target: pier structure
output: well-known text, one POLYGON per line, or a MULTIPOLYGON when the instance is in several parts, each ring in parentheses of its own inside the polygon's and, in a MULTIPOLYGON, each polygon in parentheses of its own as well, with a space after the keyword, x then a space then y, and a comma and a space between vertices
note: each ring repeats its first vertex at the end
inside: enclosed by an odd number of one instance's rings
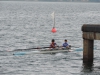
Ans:
POLYGON ((94 47, 94 40, 100 40, 100 24, 85 24, 82 26, 82 30, 83 34, 82 33, 83 41, 83 63, 93 63, 94 53, 94 49, 93 51, 94 47))

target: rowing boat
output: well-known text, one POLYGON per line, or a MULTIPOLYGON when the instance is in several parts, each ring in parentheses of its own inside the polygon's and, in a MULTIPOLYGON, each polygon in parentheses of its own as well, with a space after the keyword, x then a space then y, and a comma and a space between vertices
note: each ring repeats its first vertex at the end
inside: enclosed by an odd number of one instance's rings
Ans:
POLYGON ((39 50, 38 49, 33 51, 21 52, 17 52, 12 55, 21 55, 34 54, 49 54, 62 53, 74 51, 69 48, 68 50, 68 48, 64 49, 65 48, 61 48, 53 49, 48 48, 39 50))
POLYGON ((65 49, 46 49, 40 50, 39 54, 40 53, 45 54, 49 54, 60 53, 69 52, 73 50, 67 48, 65 49))

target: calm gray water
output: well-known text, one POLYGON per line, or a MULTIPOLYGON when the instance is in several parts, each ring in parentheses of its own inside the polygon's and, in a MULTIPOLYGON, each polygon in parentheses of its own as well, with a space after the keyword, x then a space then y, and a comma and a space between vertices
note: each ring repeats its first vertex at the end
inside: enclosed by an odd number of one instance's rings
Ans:
POLYGON ((42 2, 14 1, 0 1, 0 75, 100 75, 100 66, 99 61, 100 63, 100 58, 99 54, 100 54, 99 48, 100 43, 97 39, 95 42, 95 46, 96 48, 94 52, 94 65, 90 68, 85 68, 83 65, 83 59, 82 61, 83 56, 83 52, 82 50, 65 53, 59 53, 51 55, 52 54, 33 54, 16 56, 12 54, 15 52, 12 50, 17 49, 25 49, 35 47, 48 47, 53 37, 55 39, 57 44, 62 45, 64 39, 67 39, 69 44, 72 45, 75 51, 76 47, 80 49, 81 48, 83 47, 83 43, 82 34, 81 28, 83 24, 100 24, 100 3, 77 3, 61 2, 55 3, 57 2, 42 2), (57 32, 52 34, 51 30, 53 26, 53 21, 51 15, 51 14, 54 10, 55 14, 56 26, 57 32))

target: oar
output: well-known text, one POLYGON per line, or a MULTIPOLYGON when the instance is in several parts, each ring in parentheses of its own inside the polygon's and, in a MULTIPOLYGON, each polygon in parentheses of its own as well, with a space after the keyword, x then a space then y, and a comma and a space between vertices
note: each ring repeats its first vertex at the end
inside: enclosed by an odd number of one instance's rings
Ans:
POLYGON ((24 51, 28 50, 37 49, 49 48, 51 47, 35 47, 37 48, 33 48, 23 49, 16 49, 12 51, 21 51, 26 50, 24 51))
POLYGON ((36 53, 35 54, 39 53, 39 51, 32 51, 28 52, 16 52, 12 54, 15 55, 23 55, 32 54, 36 53))
MULTIPOLYGON (((83 48, 78 48, 73 51, 83 51, 83 48)), ((94 51, 95 50, 98 48, 94 47, 94 51)))
POLYGON ((79 48, 81 47, 69 45, 70 47, 79 48))

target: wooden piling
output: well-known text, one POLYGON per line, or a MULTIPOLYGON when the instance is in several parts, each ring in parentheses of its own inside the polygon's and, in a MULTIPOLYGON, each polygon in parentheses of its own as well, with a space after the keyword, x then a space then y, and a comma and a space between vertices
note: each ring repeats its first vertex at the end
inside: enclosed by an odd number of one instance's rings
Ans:
POLYGON ((84 43, 83 46, 83 63, 86 63, 93 62, 93 56, 94 56, 93 52, 93 48, 94 40, 92 40, 84 39, 83 42, 84 43))
POLYGON ((100 25, 98 24, 85 24, 82 26, 83 36, 82 34, 83 40, 83 63, 93 63, 94 51, 93 52, 94 46, 94 40, 100 40, 100 25))

